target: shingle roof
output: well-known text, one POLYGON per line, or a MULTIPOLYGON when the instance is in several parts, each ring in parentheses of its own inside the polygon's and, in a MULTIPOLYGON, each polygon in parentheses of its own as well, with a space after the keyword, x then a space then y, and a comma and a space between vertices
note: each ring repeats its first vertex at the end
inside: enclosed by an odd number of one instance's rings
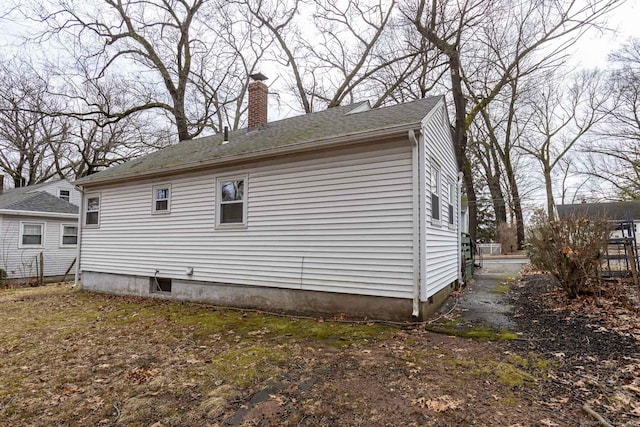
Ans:
POLYGON ((365 132, 379 131, 406 125, 418 124, 438 103, 443 97, 437 96, 397 105, 373 109, 368 109, 368 103, 364 102, 331 108, 326 110, 272 122, 262 129, 249 131, 245 129, 229 132, 229 143, 223 144, 223 135, 218 135, 183 141, 150 154, 78 180, 77 184, 87 184, 97 181, 103 182, 124 175, 149 175, 167 168, 175 168, 180 166, 262 152, 267 153, 272 150, 284 148, 293 150, 300 145, 342 137, 356 136, 365 132))
POLYGON ((68 202, 43 191, 34 191, 46 184, 35 185, 7 190, 0 194, 0 209, 5 210, 42 212, 53 213, 67 213, 78 214, 78 207, 68 202))
POLYGON ((585 203, 575 204, 557 205, 556 207, 559 217, 562 219, 572 216, 578 216, 608 218, 614 220, 619 220, 632 219, 636 220, 640 219, 640 201, 626 201, 624 202, 596 203, 585 203))

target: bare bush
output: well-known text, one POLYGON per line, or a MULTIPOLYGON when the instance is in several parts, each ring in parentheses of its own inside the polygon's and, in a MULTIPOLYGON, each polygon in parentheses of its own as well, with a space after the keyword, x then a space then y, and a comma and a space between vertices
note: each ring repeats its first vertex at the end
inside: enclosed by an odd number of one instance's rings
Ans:
POLYGON ((530 246, 528 254, 534 267, 548 272, 557 279, 571 299, 581 294, 590 294, 596 291, 601 283, 600 266, 604 249, 609 239, 611 228, 610 224, 604 219, 598 218, 575 217, 557 221, 548 221, 544 214, 539 214, 535 220, 530 232, 529 240, 530 246))

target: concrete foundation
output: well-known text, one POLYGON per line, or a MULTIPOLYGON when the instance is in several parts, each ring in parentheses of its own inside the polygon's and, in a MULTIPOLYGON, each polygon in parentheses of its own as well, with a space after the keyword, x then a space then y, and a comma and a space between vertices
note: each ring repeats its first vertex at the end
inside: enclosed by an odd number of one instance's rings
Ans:
MULTIPOLYGON (((141 276, 134 276, 82 271, 82 289, 88 291, 186 301, 202 302, 231 307, 258 309, 269 311, 282 311, 290 313, 315 315, 344 314, 350 318, 365 318, 403 321, 412 320, 412 299, 406 299, 289 289, 238 285, 173 279, 171 285, 171 292, 160 292, 155 290, 153 278, 141 276)), ((421 304, 421 319, 437 311, 454 287, 454 282, 421 304)))

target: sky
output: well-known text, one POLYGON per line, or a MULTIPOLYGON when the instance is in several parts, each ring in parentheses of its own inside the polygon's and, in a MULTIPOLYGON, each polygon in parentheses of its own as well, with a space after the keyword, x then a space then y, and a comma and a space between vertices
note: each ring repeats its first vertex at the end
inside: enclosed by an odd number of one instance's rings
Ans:
POLYGON ((618 46, 631 36, 640 36, 640 1, 636 0, 628 0, 617 8, 609 18, 607 24, 612 29, 604 31, 593 31, 578 42, 575 48, 575 54, 573 59, 577 65, 587 68, 602 67, 606 67, 607 57, 610 51, 618 46))

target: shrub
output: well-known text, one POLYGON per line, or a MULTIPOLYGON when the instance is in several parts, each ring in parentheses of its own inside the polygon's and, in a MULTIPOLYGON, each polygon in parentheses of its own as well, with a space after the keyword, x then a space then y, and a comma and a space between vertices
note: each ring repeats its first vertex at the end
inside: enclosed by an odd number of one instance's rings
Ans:
POLYGON ((500 222, 497 227, 496 232, 496 237, 497 241, 501 244, 501 251, 502 255, 512 253, 517 249, 517 235, 515 227, 510 227, 506 222, 500 222))
POLYGON ((575 217, 559 221, 548 221, 545 215, 538 214, 535 219, 530 230, 528 254, 533 266, 550 273, 557 279, 570 298, 574 298, 580 294, 589 294, 595 292, 601 283, 600 266, 603 256, 604 249, 608 242, 612 226, 604 219, 598 218, 575 217))

